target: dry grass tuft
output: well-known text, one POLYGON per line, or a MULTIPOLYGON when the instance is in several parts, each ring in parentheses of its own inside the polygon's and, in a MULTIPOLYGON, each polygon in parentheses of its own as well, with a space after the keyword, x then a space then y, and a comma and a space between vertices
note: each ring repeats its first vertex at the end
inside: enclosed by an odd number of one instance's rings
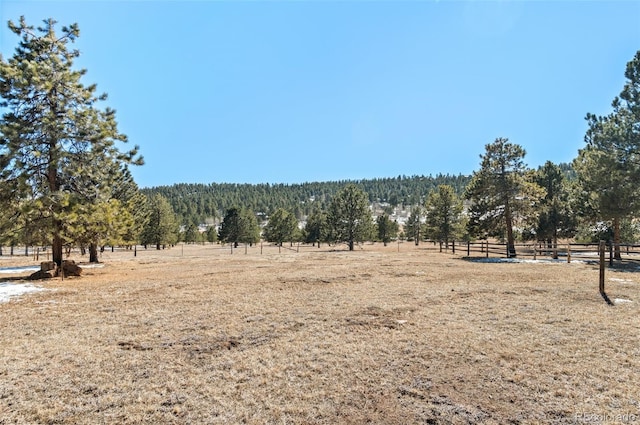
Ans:
MULTIPOLYGON (((81 278, 43 281, 49 290, 0 305, 2 357, 0 361, 0 424, 7 423, 245 423, 350 424, 373 423, 451 423, 455 424, 554 423, 586 422, 596 415, 635 415, 640 422, 640 345, 640 273, 626 270, 608 271, 607 290, 611 298, 632 300, 609 308, 598 294, 598 267, 582 264, 481 264, 437 252, 432 247, 402 245, 399 253, 396 246, 367 246, 355 252, 305 248, 300 253, 255 247, 233 252, 208 246, 187 246, 164 251, 139 251, 135 259, 131 253, 104 253, 105 268, 86 269, 81 278)), ((29 264, 16 256, 0 264, 29 264)))

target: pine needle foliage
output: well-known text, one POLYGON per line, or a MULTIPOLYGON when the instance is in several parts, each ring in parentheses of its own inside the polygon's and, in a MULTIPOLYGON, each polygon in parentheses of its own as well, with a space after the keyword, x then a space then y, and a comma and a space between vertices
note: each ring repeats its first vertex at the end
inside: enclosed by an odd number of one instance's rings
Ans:
MULTIPOLYGON (((121 164, 143 164, 137 147, 125 152, 118 150, 118 144, 127 142, 127 137, 118 131, 114 109, 100 109, 98 103, 107 99, 106 94, 96 94, 96 84, 87 86, 80 81, 87 71, 74 69, 74 61, 80 54, 78 50, 70 48, 80 34, 78 25, 62 26, 60 33, 56 32, 56 21, 52 19, 45 20, 44 25, 36 28, 28 25, 22 16, 17 24, 9 21, 9 29, 21 39, 13 56, 5 60, 0 57, 0 107, 4 112, 0 119, 0 182, 13 188, 12 197, 19 199, 20 213, 28 221, 36 223, 40 229, 45 229, 51 241, 54 261, 61 264, 63 243, 71 241, 71 235, 66 226, 76 220, 77 213, 88 214, 87 208, 80 208, 86 195, 78 196, 77 187, 89 187, 82 180, 99 173, 99 169, 106 161, 121 164)), ((100 192, 109 181, 97 185, 94 189, 100 192)), ((99 202, 110 202, 107 196, 99 202)))
POLYGON ((508 256, 516 257, 514 228, 516 224, 520 229, 526 228, 536 217, 535 205, 544 194, 544 190, 533 181, 533 172, 529 170, 524 162, 525 150, 519 145, 511 143, 505 138, 497 138, 493 143, 485 145, 485 154, 481 156, 481 168, 474 173, 465 195, 470 202, 468 227, 472 235, 504 237, 507 242, 508 256))

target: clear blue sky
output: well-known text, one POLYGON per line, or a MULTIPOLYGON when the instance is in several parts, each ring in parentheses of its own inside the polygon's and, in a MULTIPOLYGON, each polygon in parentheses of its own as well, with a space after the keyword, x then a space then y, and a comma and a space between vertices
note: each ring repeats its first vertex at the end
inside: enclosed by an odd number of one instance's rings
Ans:
POLYGON ((583 145, 586 112, 605 114, 624 83, 624 67, 640 47, 640 1, 198 1, 52 1, 0 0, 0 51, 6 57, 12 54, 18 39, 6 29, 6 22, 24 15, 31 25, 51 16, 62 24, 79 23, 81 34, 75 45, 83 54, 76 64, 88 70, 84 83, 98 83, 98 90, 110 94, 105 105, 116 109, 120 128, 140 148, 147 164, 132 170, 140 187, 184 183, 292 183, 438 173, 469 174, 477 168, 485 145, 503 136, 527 149, 526 163, 535 168, 547 161, 570 162, 583 145))

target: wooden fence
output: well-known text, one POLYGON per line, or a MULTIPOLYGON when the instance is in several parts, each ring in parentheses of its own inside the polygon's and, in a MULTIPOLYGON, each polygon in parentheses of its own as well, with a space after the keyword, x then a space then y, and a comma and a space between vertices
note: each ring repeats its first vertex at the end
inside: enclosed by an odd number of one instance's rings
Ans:
MULTIPOLYGON (((559 259, 569 262, 573 260, 579 260, 600 261, 600 243, 566 243, 555 246, 549 246, 543 243, 530 243, 528 244, 515 244, 516 257, 522 259, 559 259)), ((487 241, 467 242, 459 242, 455 241, 448 244, 440 244, 440 252, 448 251, 469 257, 502 258, 509 258, 507 244, 487 241)), ((640 261, 640 244, 615 244, 605 243, 605 255, 609 265, 613 265, 615 261, 640 261), (616 251, 619 251, 619 258, 616 258, 616 251)))

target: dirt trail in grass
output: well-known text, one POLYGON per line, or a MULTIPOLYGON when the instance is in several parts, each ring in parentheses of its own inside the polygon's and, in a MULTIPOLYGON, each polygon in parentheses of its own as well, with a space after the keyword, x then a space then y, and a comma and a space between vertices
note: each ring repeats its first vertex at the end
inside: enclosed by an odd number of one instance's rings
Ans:
MULTIPOLYGON (((609 308, 598 294, 598 267, 582 264, 497 264, 473 263, 428 247, 405 244, 386 247, 367 245, 355 252, 305 248, 298 253, 269 247, 231 251, 209 246, 188 246, 161 251, 103 253, 104 268, 87 269, 81 278, 44 282, 45 291, 0 304, 0 423, 251 423, 333 424, 338 423, 577 423, 606 415, 634 415, 640 422, 640 272, 607 271, 609 297, 631 300, 609 308)), ((6 265, 30 265, 28 261, 16 258, 6 265)))

